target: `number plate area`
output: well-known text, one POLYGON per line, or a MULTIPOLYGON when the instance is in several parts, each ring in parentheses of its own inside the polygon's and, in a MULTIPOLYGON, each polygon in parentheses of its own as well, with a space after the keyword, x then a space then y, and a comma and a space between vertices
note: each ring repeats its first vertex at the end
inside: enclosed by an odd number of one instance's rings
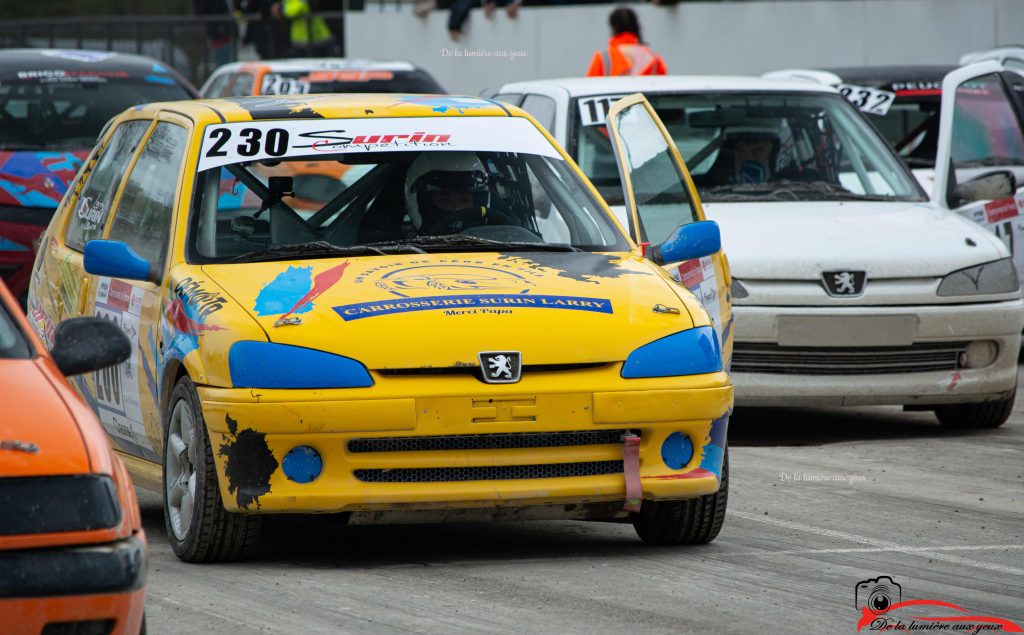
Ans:
POLYGON ((800 316, 784 315, 778 317, 777 326, 778 345, 783 346, 835 347, 900 346, 908 346, 912 344, 917 333, 918 317, 913 315, 869 316, 800 316))

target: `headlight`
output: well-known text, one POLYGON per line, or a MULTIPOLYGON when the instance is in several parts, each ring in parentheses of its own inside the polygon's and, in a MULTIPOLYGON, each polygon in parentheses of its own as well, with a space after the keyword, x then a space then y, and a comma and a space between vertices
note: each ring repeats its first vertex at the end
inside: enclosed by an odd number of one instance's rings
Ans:
POLYGON ((733 300, 749 298, 749 292, 739 280, 733 278, 731 285, 731 296, 733 300))
POLYGON ((709 373, 721 371, 723 366, 718 340, 713 328, 709 326, 702 326, 670 335, 638 348, 631 353, 624 364, 621 373, 622 378, 663 377, 709 373))
MULTIPOLYGON (((95 530, 116 527, 121 521, 122 512, 113 480, 108 475, 86 475, 13 477, 0 478, 0 504, 4 512, 0 516, 0 536, 95 530)), ((0 581, 0 597, 3 597, 4 584, 0 581)))
POLYGON ((937 295, 942 297, 1011 293, 1019 290, 1019 283, 1016 270, 1011 260, 1008 258, 959 270, 944 277, 938 287, 937 295))
POLYGON ((365 367, 358 361, 345 357, 313 349, 265 342, 239 341, 232 345, 229 354, 229 369, 233 387, 301 389, 320 388, 351 388, 373 386, 373 381, 365 367))

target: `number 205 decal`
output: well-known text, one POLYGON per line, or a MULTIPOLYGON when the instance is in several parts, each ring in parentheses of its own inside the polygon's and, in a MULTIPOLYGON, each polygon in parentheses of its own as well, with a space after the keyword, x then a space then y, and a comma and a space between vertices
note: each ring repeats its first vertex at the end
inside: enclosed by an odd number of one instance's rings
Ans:
POLYGON ((203 156, 207 158, 224 157, 235 155, 242 157, 254 157, 262 155, 268 155, 272 157, 281 157, 287 153, 289 145, 289 131, 279 128, 273 128, 265 131, 258 128, 253 127, 239 129, 235 135, 233 130, 228 128, 217 128, 212 130, 209 135, 209 139, 212 143, 203 156))

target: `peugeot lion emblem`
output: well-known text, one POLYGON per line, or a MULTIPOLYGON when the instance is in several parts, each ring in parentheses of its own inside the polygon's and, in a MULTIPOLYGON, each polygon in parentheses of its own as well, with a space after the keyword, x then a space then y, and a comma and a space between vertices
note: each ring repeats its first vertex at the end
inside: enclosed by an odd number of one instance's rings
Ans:
POLYGON ((863 294, 866 280, 866 271, 857 271, 849 270, 847 271, 833 271, 823 272, 822 277, 826 291, 833 297, 854 297, 863 294))
POLYGON ((483 380, 487 383, 514 383, 520 381, 521 371, 521 356, 519 352, 504 351, 500 352, 480 352, 479 357, 483 380))

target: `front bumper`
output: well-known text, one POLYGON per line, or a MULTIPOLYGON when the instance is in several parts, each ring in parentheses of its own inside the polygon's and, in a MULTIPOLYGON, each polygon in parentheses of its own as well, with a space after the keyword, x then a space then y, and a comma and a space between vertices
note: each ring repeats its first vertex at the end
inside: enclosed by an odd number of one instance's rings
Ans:
POLYGON ((375 386, 363 389, 309 390, 199 389, 226 508, 235 512, 323 512, 475 508, 594 503, 626 499, 621 434, 631 431, 641 436, 640 475, 645 499, 682 499, 713 493, 718 489, 728 412, 732 409, 732 386, 725 372, 694 376, 623 380, 619 375, 621 363, 602 367, 525 375, 518 384, 488 385, 470 376, 383 376, 374 372, 375 386), (292 447, 310 445, 322 456, 322 473, 310 483, 297 483, 286 478, 281 463, 292 447), (673 431, 686 435, 693 445, 693 457, 679 469, 670 469, 662 459, 662 445, 673 431))
POLYGON ((110 626, 99 632, 138 634, 144 610, 144 586, 146 574, 146 553, 144 536, 140 534, 114 543, 38 549, 23 549, 0 552, 0 622, 20 633, 40 633, 47 624, 96 622, 110 626))
POLYGON ((747 372, 739 365, 731 373, 736 386, 736 404, 740 406, 847 405, 932 405, 980 402, 1005 399, 1016 389, 1017 361, 1024 321, 1024 303, 1020 299, 995 303, 921 306, 843 307, 789 307, 735 306, 735 351, 742 351, 747 344, 780 344, 779 353, 801 346, 808 350, 834 350, 841 354, 862 347, 909 351, 915 346, 947 342, 992 341, 999 348, 993 363, 981 368, 959 368, 954 365, 944 370, 913 371, 860 374, 839 367, 831 374, 802 374, 784 370, 782 361, 777 371, 747 372), (844 323, 870 325, 873 318, 908 327, 906 334, 896 335, 883 329, 848 333, 836 326, 844 323), (786 327, 795 322, 806 331, 807 342, 800 342, 800 330, 786 327))

